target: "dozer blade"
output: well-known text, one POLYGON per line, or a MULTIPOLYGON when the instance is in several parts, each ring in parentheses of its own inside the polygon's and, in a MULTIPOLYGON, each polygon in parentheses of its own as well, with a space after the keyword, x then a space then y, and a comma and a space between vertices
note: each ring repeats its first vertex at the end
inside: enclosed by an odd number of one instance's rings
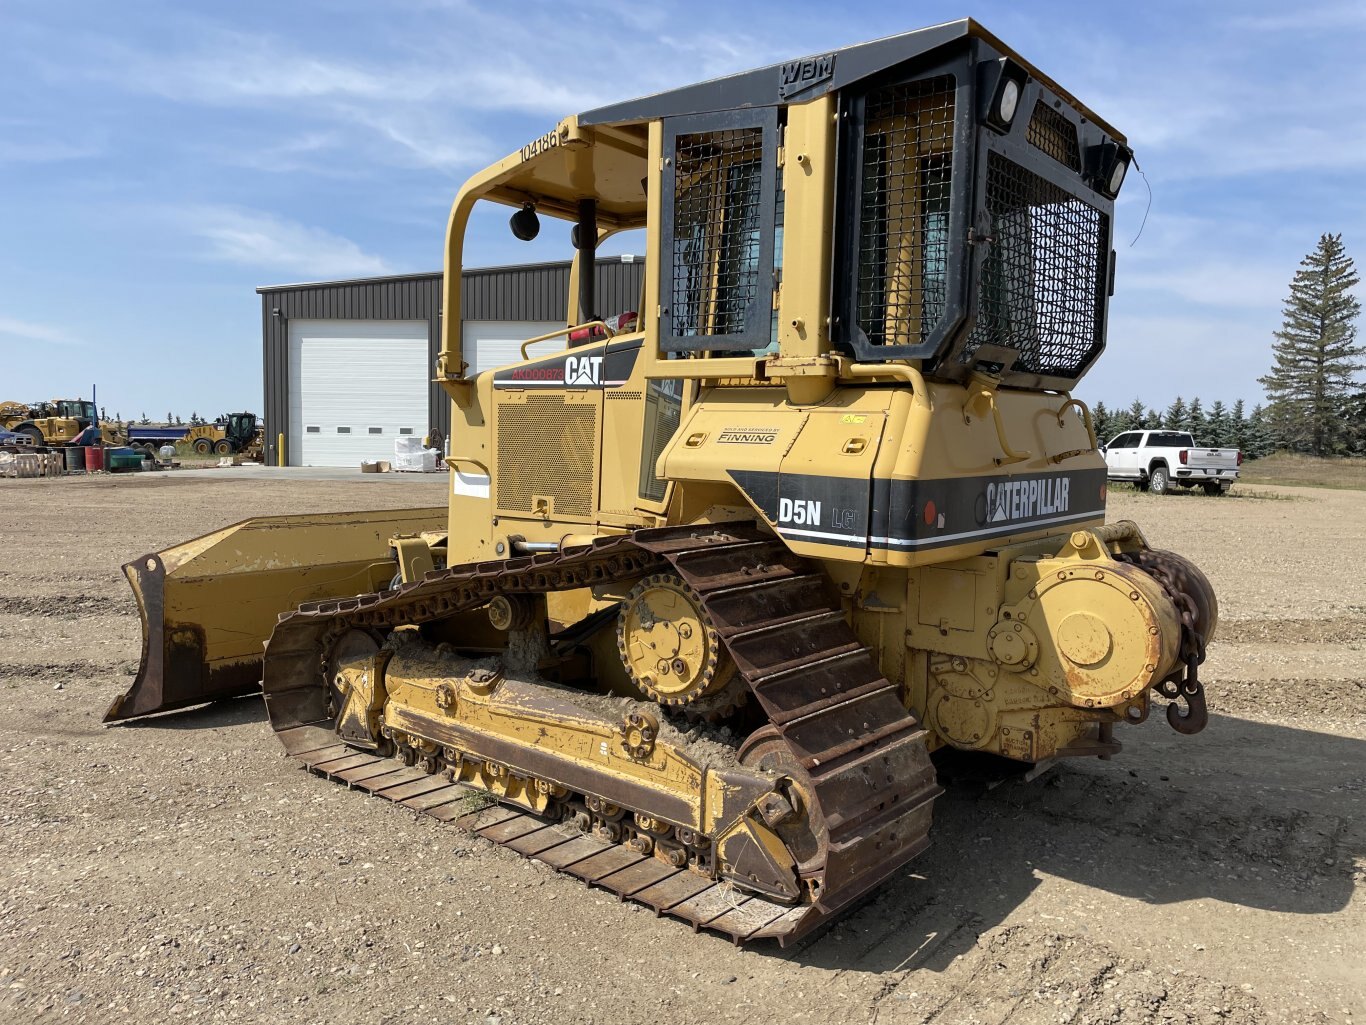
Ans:
POLYGON ((259 691, 263 647, 280 615, 306 602, 373 592, 386 588, 396 569, 387 543, 392 536, 441 529, 446 525, 446 507, 253 518, 127 563, 123 568, 136 598, 143 629, 141 664, 132 686, 112 703, 103 720, 107 723, 259 691))

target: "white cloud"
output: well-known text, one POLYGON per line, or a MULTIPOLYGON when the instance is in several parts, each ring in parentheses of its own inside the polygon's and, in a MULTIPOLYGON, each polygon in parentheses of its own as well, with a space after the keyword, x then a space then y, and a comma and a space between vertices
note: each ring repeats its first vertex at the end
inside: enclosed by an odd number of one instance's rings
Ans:
POLYGON ((99 155, 103 152, 106 140, 101 132, 87 132, 84 138, 73 137, 75 130, 65 126, 54 126, 30 120, 13 118, 0 118, 0 164, 45 163, 83 159, 99 155))
POLYGON ((53 325, 34 322, 0 315, 0 335, 31 342, 38 342, 56 345, 82 345, 81 341, 73 337, 65 330, 53 325))
POLYGON ((185 212, 184 225, 188 231, 204 239, 209 245, 204 255, 208 258, 312 280, 383 275, 391 272, 391 268, 381 257, 365 252, 353 241, 318 228, 307 226, 260 211, 220 207, 207 207, 185 212))

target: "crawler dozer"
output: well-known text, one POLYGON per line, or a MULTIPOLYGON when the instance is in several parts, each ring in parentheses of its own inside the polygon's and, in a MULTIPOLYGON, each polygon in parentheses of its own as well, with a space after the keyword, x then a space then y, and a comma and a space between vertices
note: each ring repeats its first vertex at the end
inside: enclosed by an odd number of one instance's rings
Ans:
POLYGON ((831 920, 895 874, 928 845, 938 751, 959 748, 1025 764, 1119 752, 1118 729, 1144 722, 1156 701, 1179 732, 1196 733, 1207 719, 1198 670, 1218 616, 1208 580, 1184 557, 1150 548, 1133 522, 1106 523, 1106 472, 1086 406, 1070 393, 1102 352, 1113 277, 1112 216, 1132 153, 1117 130, 975 22, 959 21, 573 115, 463 185, 447 223, 443 339, 434 374, 452 402, 447 509, 251 520, 127 565, 146 628, 142 668, 110 720, 262 687, 270 723, 290 757, 316 773, 451 822, 634 901, 737 940, 793 940, 831 920), (461 350, 460 274, 466 229, 479 202, 509 206, 513 234, 529 240, 550 220, 575 250, 565 331, 527 344, 522 361, 473 375, 461 350), (590 267, 607 238, 634 229, 646 234, 646 275, 638 311, 600 310, 590 267))

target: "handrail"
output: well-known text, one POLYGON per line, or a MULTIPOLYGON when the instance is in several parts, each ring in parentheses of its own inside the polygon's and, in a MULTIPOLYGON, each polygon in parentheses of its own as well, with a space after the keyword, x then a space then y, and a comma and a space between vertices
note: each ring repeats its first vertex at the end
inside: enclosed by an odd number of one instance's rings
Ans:
POLYGON ((584 328, 599 327, 606 333, 605 337, 610 338, 615 334, 603 320, 595 320, 579 324, 569 325, 564 328, 536 337, 527 340, 521 344, 521 355, 524 360, 530 358, 527 351, 528 347, 534 344, 576 331, 584 328))
POLYGON ((852 378, 863 378, 888 377, 899 380, 912 386, 913 402, 929 409, 928 394, 923 376, 919 370, 904 363, 880 363, 874 364, 841 362, 839 375, 852 378))
POLYGON ((456 463, 471 465, 477 468, 486 476, 492 476, 486 465, 480 461, 472 457, 459 455, 449 455, 444 457, 444 461, 449 464, 456 463))
POLYGON ((1063 418, 1068 409, 1075 405, 1081 410, 1083 418, 1093 449, 1098 447, 1098 439, 1095 431, 1091 412, 1085 402, 1075 397, 1069 397, 1057 411, 1057 417, 1059 428, 1065 427, 1063 418))
POLYGON ((1005 458, 996 457, 992 460, 998 467, 1024 461, 1031 457, 1030 451, 1017 451, 1010 446, 1001 414, 996 401, 995 388, 997 381, 974 372, 967 388, 967 395, 961 407, 965 423, 970 423, 972 415, 983 417, 990 413, 999 445, 1005 458))

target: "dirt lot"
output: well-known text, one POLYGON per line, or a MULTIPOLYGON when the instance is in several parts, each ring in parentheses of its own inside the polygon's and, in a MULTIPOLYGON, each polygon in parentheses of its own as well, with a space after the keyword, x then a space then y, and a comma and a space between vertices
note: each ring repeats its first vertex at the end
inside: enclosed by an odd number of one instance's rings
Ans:
POLYGON ((1193 555, 1211 574, 1226 619, 1206 669, 1215 716, 1205 734, 1182 739, 1156 717, 1123 737, 1129 749, 1112 762, 1071 762, 1031 784, 953 785, 936 809, 935 846, 834 931, 792 950, 743 949, 616 901, 467 834, 289 768, 253 699, 113 730, 98 725, 105 707, 130 680, 139 652, 138 618, 117 565, 131 557, 250 514, 440 503, 444 483, 225 480, 188 473, 145 479, 0 481, 0 696, 0 1021, 444 1023, 598 1022, 1159 1023, 1366 1022, 1366 492, 1245 488, 1225 499, 1114 494, 1112 516, 1139 518, 1153 543, 1193 555))

